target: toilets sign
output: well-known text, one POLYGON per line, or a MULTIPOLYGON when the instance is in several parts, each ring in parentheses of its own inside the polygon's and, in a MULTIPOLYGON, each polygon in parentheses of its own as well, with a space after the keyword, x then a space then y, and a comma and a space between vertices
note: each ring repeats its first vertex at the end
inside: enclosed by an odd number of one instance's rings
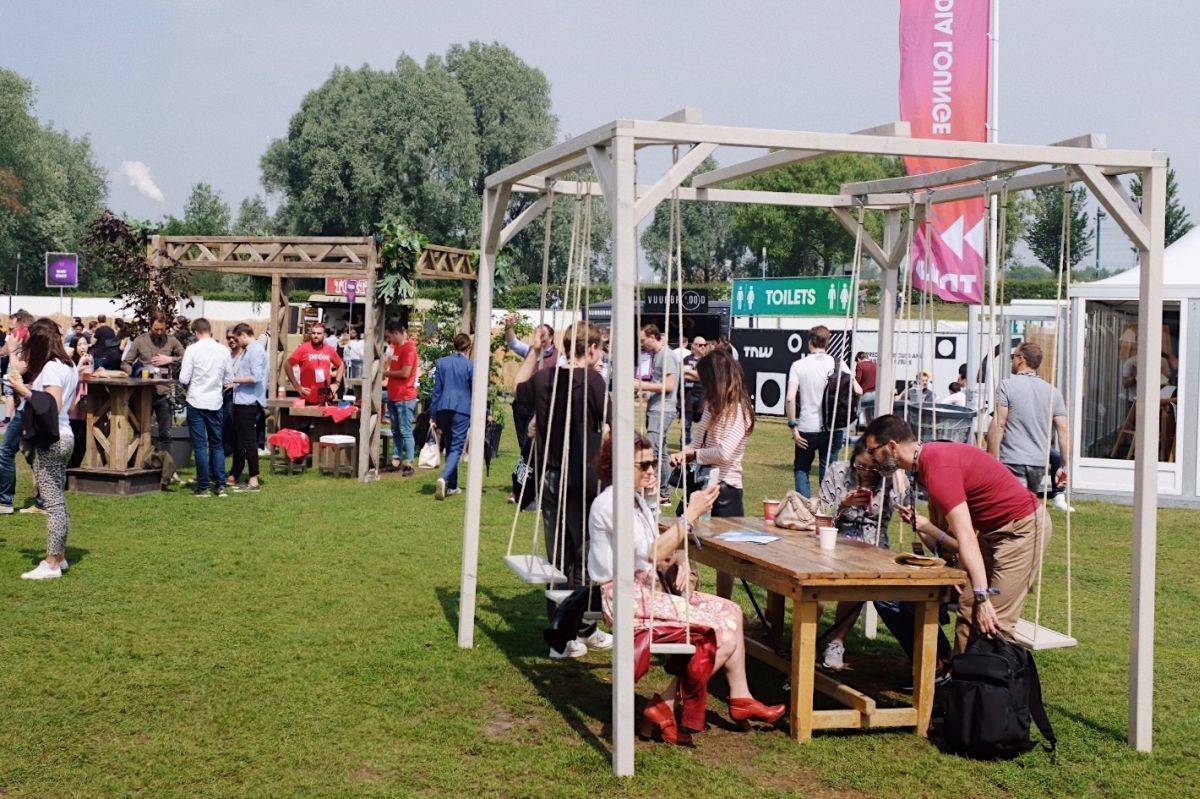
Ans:
POLYGON ((734 281, 731 298, 731 315, 735 317, 742 316, 829 316, 844 315, 851 301, 851 277, 833 277, 829 278, 802 278, 746 279, 734 281))

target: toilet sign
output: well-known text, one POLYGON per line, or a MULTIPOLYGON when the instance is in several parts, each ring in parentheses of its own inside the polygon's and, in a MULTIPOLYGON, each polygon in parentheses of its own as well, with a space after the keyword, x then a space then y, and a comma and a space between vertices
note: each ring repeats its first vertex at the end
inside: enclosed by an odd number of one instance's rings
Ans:
POLYGON ((731 315, 735 317, 758 316, 835 316, 844 315, 852 302, 852 286, 850 277, 743 279, 734 281, 731 297, 731 315))

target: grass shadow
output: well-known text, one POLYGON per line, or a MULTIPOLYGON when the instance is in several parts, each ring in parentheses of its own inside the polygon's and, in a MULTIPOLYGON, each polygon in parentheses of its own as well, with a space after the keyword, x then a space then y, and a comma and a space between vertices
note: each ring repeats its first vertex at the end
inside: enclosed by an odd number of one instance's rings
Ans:
MULTIPOLYGON (((549 701, 567 724, 592 748, 605 757, 611 757, 611 750, 604 737, 609 735, 611 725, 608 718, 611 699, 611 683, 597 677, 596 672, 612 673, 610 663, 591 660, 549 660, 544 653, 547 649, 539 637, 534 643, 528 631, 520 628, 487 624, 477 613, 475 626, 491 640, 515 668, 541 696, 549 701), (599 736, 589 725, 589 721, 602 723, 599 736)), ((478 595, 487 602, 486 609, 504 619, 523 619, 528 615, 531 599, 529 595, 503 596, 481 586, 478 595)), ((456 629, 458 621, 458 592, 444 587, 436 589, 437 598, 451 627, 456 629)))
POLYGON ((1110 737, 1119 744, 1124 745, 1127 741, 1127 736, 1125 732, 1116 728, 1102 724, 1072 709, 1056 704, 1048 704, 1047 708, 1072 720, 1106 737, 1110 737))
MULTIPOLYGON (((67 561, 72 568, 83 561, 89 553, 87 549, 68 546, 64 552, 67 561)), ((29 559, 30 563, 35 566, 45 557, 45 549, 24 548, 18 551, 21 556, 29 559)))

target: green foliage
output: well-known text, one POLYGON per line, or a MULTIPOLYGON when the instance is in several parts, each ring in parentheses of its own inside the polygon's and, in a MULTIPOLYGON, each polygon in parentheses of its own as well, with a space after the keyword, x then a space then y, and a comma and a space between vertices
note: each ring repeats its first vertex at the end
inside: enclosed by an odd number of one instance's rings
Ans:
POLYGON ((242 199, 240 204, 236 220, 233 224, 232 233, 236 235, 257 236, 267 236, 276 234, 275 222, 268 210, 263 197, 256 195, 242 199))
MULTIPOLYGON (((1034 256, 1051 271, 1058 272, 1062 237, 1063 190, 1059 185, 1034 189, 1025 240, 1034 256)), ((1087 193, 1083 186, 1070 190, 1069 214, 1070 236, 1069 268, 1073 268, 1092 250, 1091 237, 1091 227, 1086 209, 1087 193)))
MULTIPOLYGON (((1165 218, 1165 243, 1169 245, 1192 229, 1195 225, 1190 219, 1190 215, 1178 197, 1178 187, 1175 170, 1168 166, 1167 175, 1167 192, 1165 218)), ((1140 174, 1135 174, 1131 180, 1130 192, 1140 205, 1142 194, 1142 182, 1140 174)))
MULTIPOLYGON (((735 234, 733 227, 734 207, 727 203, 707 202, 680 202, 679 207, 683 256, 682 265, 685 281, 709 282, 728 279, 745 255, 745 246, 735 234)), ((657 206, 652 222, 642 233, 641 243, 648 261, 664 279, 669 248, 670 199, 657 206)), ((711 171, 717 167, 716 161, 710 157, 703 161, 696 174, 711 171)), ((683 185, 690 186, 693 178, 689 177, 683 185)))
MULTIPOLYGON (((48 125, 42 125, 32 113, 34 92, 30 83, 10 70, 0 69, 0 260, 5 269, 0 280, 11 289, 15 284, 15 267, 19 255, 23 269, 22 291, 44 291, 39 274, 45 251, 74 251, 79 250, 91 222, 102 210, 107 191, 106 175, 94 159, 88 137, 75 138, 48 125)), ((107 275, 101 265, 82 261, 81 288, 107 292, 107 275)))
MULTIPOLYGON (((826 209, 747 205, 737 207, 733 214, 732 229, 736 238, 747 246, 754 257, 758 257, 763 248, 767 250, 768 276, 831 275, 853 259, 854 239, 826 209)), ((750 177, 739 183, 738 188, 784 192, 839 193, 842 183, 893 177, 905 174, 900 159, 852 154, 837 154, 750 177)), ((878 241, 881 237, 882 221, 877 214, 868 214, 866 228, 878 241)))
POLYGON ((453 353, 453 337, 459 330, 461 308, 452 302, 440 301, 424 312, 423 320, 423 331, 417 340, 418 354, 421 370, 418 382, 419 399, 427 406, 431 397, 433 385, 433 366, 438 359, 453 353))
MULTIPOLYGON (((205 181, 194 184, 184 206, 184 213, 181 219, 170 215, 166 216, 159 232, 164 235, 206 236, 230 235, 233 224, 231 209, 219 191, 205 181)), ((193 291, 204 296, 221 293, 240 294, 248 298, 256 296, 266 296, 267 289, 263 287, 262 281, 255 282, 250 276, 209 272, 195 272, 192 278, 193 291)), ((255 214, 254 201, 263 204, 259 198, 243 201, 240 211, 245 211, 251 215, 255 214), (247 208, 247 202, 252 204, 247 208)), ((266 212, 264 203, 261 211, 266 212)))
POLYGON ((411 300, 415 294, 415 271, 418 258, 428 242, 426 237, 399 221, 393 220, 379 223, 377 230, 378 251, 381 270, 376 285, 377 296, 387 304, 392 305, 411 300))

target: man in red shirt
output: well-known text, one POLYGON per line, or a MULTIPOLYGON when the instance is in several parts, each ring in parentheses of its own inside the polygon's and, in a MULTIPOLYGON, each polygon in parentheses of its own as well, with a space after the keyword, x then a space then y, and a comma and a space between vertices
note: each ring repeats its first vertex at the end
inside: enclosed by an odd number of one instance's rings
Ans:
POLYGON ((301 397, 310 405, 319 405, 335 397, 345 367, 335 348, 325 345, 326 326, 318 321, 310 327, 308 339, 297 348, 288 359, 289 368, 287 376, 293 387, 299 391, 301 397))
POLYGON ((391 423, 393 455, 391 461, 391 471, 399 469, 403 477, 411 477, 414 473, 413 462, 415 447, 413 432, 413 421, 418 404, 417 375, 418 354, 415 342, 409 338, 406 320, 394 319, 387 322, 385 335, 388 345, 388 357, 384 375, 387 380, 387 412, 391 423))
POLYGON ((958 550, 960 562, 970 577, 971 589, 960 596, 956 641, 957 651, 964 651, 974 628, 986 635, 1000 635, 1011 639, 1025 599, 1037 573, 1039 552, 1044 552, 1051 534, 1051 520, 1041 502, 1001 463, 986 452, 968 444, 945 442, 918 443, 910 426, 900 417, 890 414, 876 418, 863 432, 868 454, 885 477, 902 468, 914 472, 917 482, 926 489, 931 506, 943 515, 958 550))

